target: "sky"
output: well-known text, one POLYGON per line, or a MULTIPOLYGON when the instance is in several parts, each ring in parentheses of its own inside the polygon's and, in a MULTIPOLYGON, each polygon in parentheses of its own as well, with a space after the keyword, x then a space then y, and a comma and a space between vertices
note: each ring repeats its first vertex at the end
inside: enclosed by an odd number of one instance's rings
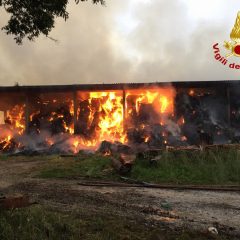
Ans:
MULTIPOLYGON (((106 6, 94 5, 89 1, 75 5, 73 0, 68 7, 70 17, 66 22, 62 19, 58 19, 50 36, 58 40, 57 43, 43 36, 32 42, 25 40, 22 46, 16 45, 12 36, 8 36, 1 30, 0 35, 0 86, 13 86, 16 82, 21 85, 72 84, 99 83, 148 82, 195 81, 218 80, 240 80, 240 69, 230 69, 214 59, 213 44, 218 42, 223 56, 227 53, 222 46, 225 40, 230 40, 230 34, 240 7, 239 0, 203 0, 199 1, 193 0, 106 0, 106 6)), ((2 9, 0 13, 0 22, 1 28, 7 21, 8 17, 2 9)), ((240 64, 240 58, 232 57, 228 61, 240 64)))

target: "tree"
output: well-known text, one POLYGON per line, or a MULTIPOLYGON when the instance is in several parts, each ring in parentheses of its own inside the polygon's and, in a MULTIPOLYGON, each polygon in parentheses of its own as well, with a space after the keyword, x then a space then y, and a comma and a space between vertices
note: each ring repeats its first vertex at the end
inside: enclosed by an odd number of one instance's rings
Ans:
MULTIPOLYGON (((17 44, 22 44, 23 39, 26 38, 32 41, 36 38, 41 34, 42 34, 48 37, 50 32, 54 27, 55 21, 57 17, 62 17, 65 21, 69 18, 69 14, 66 9, 69 2, 69 0, 0 0, 0 7, 4 7, 5 11, 10 14, 10 18, 6 26, 2 28, 6 33, 13 35, 15 40, 17 44)), ((104 5, 104 0, 92 0, 93 4, 99 3, 104 5)), ((74 0, 77 5, 80 2, 89 1, 87 0, 74 0)))

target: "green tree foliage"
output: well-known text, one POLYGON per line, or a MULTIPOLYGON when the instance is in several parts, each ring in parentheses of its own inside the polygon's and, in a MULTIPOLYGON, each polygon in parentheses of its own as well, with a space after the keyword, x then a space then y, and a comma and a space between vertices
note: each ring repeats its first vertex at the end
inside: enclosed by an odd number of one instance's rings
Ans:
MULTIPOLYGON (((69 0, 0 0, 0 7, 2 7, 10 14, 10 18, 7 24, 2 29, 8 34, 13 35, 15 40, 17 44, 22 44, 23 39, 26 38, 30 40, 33 40, 42 34, 48 37, 50 32, 54 27, 55 21, 57 17, 61 17, 66 21, 70 14, 66 11, 68 3, 69 5, 69 0)), ((105 0, 91 0, 95 4, 99 3, 103 5, 105 0)), ((82 2, 89 0, 73 0, 77 5, 80 1, 82 2)))

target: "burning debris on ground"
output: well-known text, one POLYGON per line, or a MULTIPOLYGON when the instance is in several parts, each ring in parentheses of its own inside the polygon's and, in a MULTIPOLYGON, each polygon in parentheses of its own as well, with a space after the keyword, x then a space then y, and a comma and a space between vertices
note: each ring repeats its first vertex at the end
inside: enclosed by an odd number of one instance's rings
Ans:
POLYGON ((103 154, 140 152, 149 149, 195 145, 195 146, 204 145, 233 143, 238 141, 240 135, 238 122, 240 105, 238 99, 238 93, 234 85, 223 83, 209 83, 188 83, 158 84, 113 85, 109 86, 101 85, 85 85, 62 87, 29 87, 1 88, 0 121, 1 134, 0 139, 0 152, 5 153, 31 153, 35 152, 46 153, 78 153, 81 149, 98 150, 103 154))

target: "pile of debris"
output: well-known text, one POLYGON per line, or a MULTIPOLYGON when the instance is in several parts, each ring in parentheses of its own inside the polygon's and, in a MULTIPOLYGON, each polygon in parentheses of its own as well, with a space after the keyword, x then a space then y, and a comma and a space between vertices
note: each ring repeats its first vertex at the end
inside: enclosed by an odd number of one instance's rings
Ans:
POLYGON ((101 154, 111 156, 112 167, 121 175, 125 175, 131 172, 132 166, 135 160, 136 156, 133 151, 133 149, 128 146, 123 144, 119 142, 112 143, 107 141, 103 141, 100 146, 98 150, 101 154))

